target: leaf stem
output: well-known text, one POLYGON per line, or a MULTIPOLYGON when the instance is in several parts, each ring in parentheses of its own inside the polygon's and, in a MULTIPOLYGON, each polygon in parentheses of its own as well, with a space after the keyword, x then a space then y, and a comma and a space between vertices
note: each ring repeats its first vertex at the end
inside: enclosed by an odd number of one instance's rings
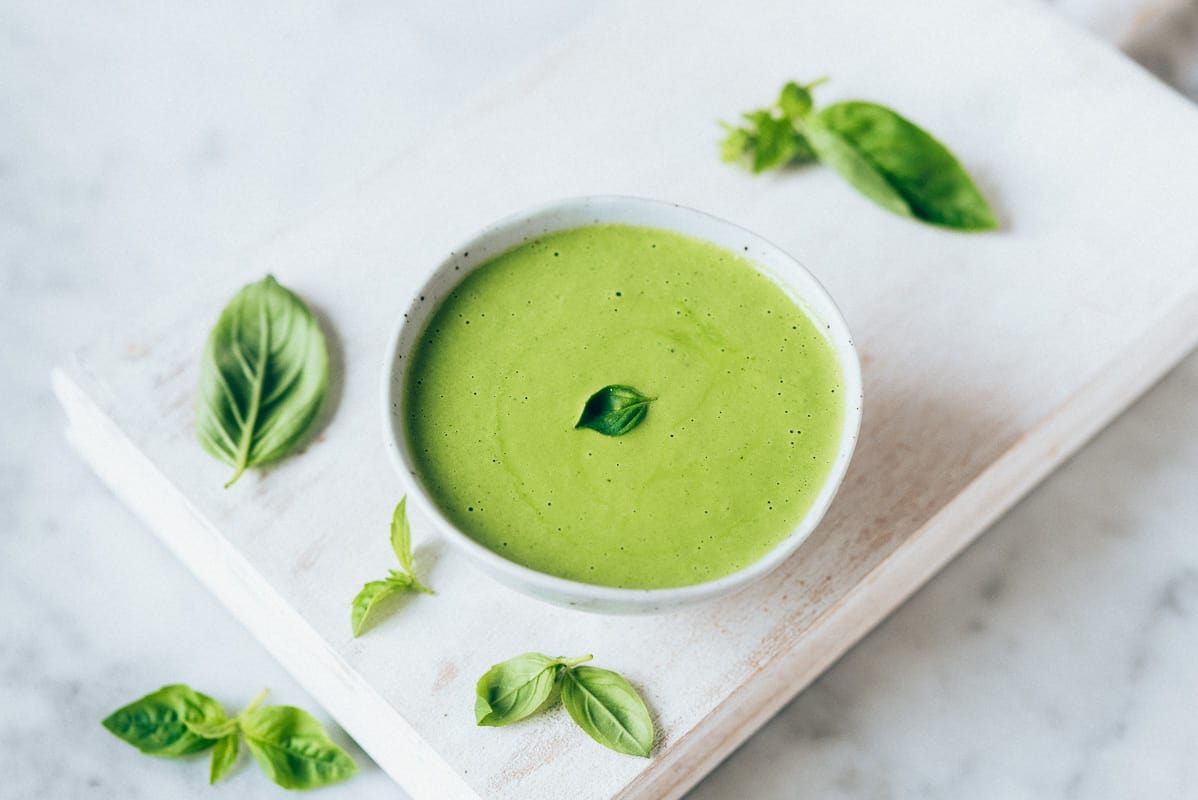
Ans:
POLYGON ((236 472, 230 480, 225 484, 223 488, 227 489, 235 483, 242 475, 246 469, 246 465, 243 464, 238 468, 236 472))
POLYGON ((269 693, 269 689, 265 688, 260 691, 250 703, 239 715, 240 716, 253 712, 264 700, 269 693))
POLYGON ((569 669, 594 659, 592 654, 586 654, 588 655, 573 659, 567 659, 563 658, 559 659, 559 663, 569 669))

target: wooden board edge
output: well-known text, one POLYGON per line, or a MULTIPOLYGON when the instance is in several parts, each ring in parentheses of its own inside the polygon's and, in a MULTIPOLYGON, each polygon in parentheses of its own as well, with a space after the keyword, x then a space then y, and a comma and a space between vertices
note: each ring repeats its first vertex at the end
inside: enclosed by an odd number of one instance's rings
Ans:
POLYGON ((66 439, 113 493, 140 518, 277 660, 330 713, 391 778, 414 797, 478 800, 482 797, 445 761, 361 675, 354 671, 270 585, 198 512, 88 395, 75 369, 58 367, 51 374, 53 389, 67 416, 66 439))
POLYGON ((1174 306, 1139 339, 1052 414, 1022 438, 862 580, 848 598, 834 606, 796 640, 778 647, 777 654, 670 749, 663 763, 642 773, 617 796, 620 800, 675 800, 685 794, 846 652, 902 604, 1022 498, 1173 368, 1198 344, 1198 290, 1174 306))

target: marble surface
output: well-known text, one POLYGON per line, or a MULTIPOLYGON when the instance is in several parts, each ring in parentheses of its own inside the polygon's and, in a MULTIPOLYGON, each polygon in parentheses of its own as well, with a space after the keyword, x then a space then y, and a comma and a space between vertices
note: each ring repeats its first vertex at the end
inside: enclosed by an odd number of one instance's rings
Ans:
MULTIPOLYGON (((444 114, 587 19, 590 4, 524 0, 517 6, 465 2, 216 2, 166 7, 144 0, 102 5, 10 0, 0 4, 0 733, 1 795, 21 798, 279 796, 245 761, 225 786, 210 789, 203 763, 146 759, 109 736, 97 723, 109 710, 165 682, 188 681, 234 708, 268 685, 276 701, 322 711, 76 459, 60 436, 62 418, 49 392, 48 369, 69 347, 311 211, 432 131, 444 114)), ((1191 357, 796 700, 694 791, 693 798, 1185 797, 1198 795, 1195 646, 1198 636, 1198 356, 1191 357)), ((1164 79, 1198 100, 1198 3, 1061 0, 1061 10, 1112 40, 1164 79)), ((321 797, 402 797, 398 789, 332 724, 364 773, 321 797)))

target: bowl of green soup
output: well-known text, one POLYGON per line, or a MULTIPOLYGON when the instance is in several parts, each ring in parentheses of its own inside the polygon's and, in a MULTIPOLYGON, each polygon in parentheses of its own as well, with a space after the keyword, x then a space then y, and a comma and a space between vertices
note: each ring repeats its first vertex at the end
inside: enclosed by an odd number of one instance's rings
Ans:
POLYGON ((862 386, 859 363, 845 322, 826 290, 795 258, 756 235, 726 221, 678 205, 624 197, 587 197, 556 202, 495 222, 437 264, 399 322, 386 359, 383 385, 386 443, 410 502, 449 541, 494 578, 546 601, 609 614, 663 610, 733 592, 768 573, 792 554, 822 519, 849 465, 861 418, 862 386))

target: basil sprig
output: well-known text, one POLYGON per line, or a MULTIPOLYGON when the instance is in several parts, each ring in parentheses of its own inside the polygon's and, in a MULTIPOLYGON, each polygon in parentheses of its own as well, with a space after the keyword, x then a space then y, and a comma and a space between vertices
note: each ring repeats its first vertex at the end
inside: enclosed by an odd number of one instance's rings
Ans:
POLYGON ((655 737, 655 728, 645 703, 629 682, 617 673, 591 666, 579 666, 592 659, 591 655, 573 659, 553 658, 537 653, 527 653, 494 665, 478 680, 474 710, 478 726, 502 726, 516 722, 549 707, 559 697, 574 722, 597 742, 620 753, 649 758, 655 737))
POLYGON ((406 517, 406 496, 400 500, 394 511, 391 523, 390 544, 403 572, 390 569, 388 577, 366 583, 353 601, 351 619, 353 634, 356 638, 361 632, 371 611, 384 599, 401 592, 413 591, 433 595, 432 590, 420 581, 414 574, 410 526, 406 517))
POLYGON ((246 286, 227 304, 209 335, 203 354, 196 405, 195 432, 205 450, 236 470, 225 488, 235 482, 247 468, 277 460, 295 448, 315 418, 328 388, 329 362, 325 339, 316 320, 304 302, 269 275, 260 281, 246 286))
POLYGON ((630 431, 642 422, 647 414, 649 403, 656 399, 642 394, 634 388, 623 385, 609 385, 595 393, 587 400, 580 418, 575 427, 577 429, 588 428, 608 436, 620 436, 630 431))
POLYGON ((744 114, 747 126, 724 125, 728 133, 720 148, 724 161, 745 164, 755 173, 791 164, 818 161, 830 167, 868 198, 891 212, 950 229, 972 231, 996 229, 996 215, 955 156, 932 135, 893 110, 874 103, 856 101, 840 102, 815 111, 811 92, 822 80, 809 84, 787 83, 774 106, 744 114))
POLYGON ((551 698, 561 671, 591 660, 594 656, 588 655, 576 659, 552 658, 536 653, 527 653, 494 666, 478 680, 475 705, 476 721, 479 726, 502 726, 521 720, 542 709, 551 698))
POLYGON ((168 757, 183 756, 212 748, 209 779, 213 785, 226 776, 236 763, 241 737, 262 769, 273 782, 287 789, 309 789, 324 786, 350 777, 357 772, 357 766, 349 755, 332 741, 318 721, 303 710, 290 706, 260 706, 267 693, 264 689, 239 715, 229 719, 218 702, 182 684, 166 686, 115 711, 102 721, 103 726, 115 735, 147 754, 168 757))

